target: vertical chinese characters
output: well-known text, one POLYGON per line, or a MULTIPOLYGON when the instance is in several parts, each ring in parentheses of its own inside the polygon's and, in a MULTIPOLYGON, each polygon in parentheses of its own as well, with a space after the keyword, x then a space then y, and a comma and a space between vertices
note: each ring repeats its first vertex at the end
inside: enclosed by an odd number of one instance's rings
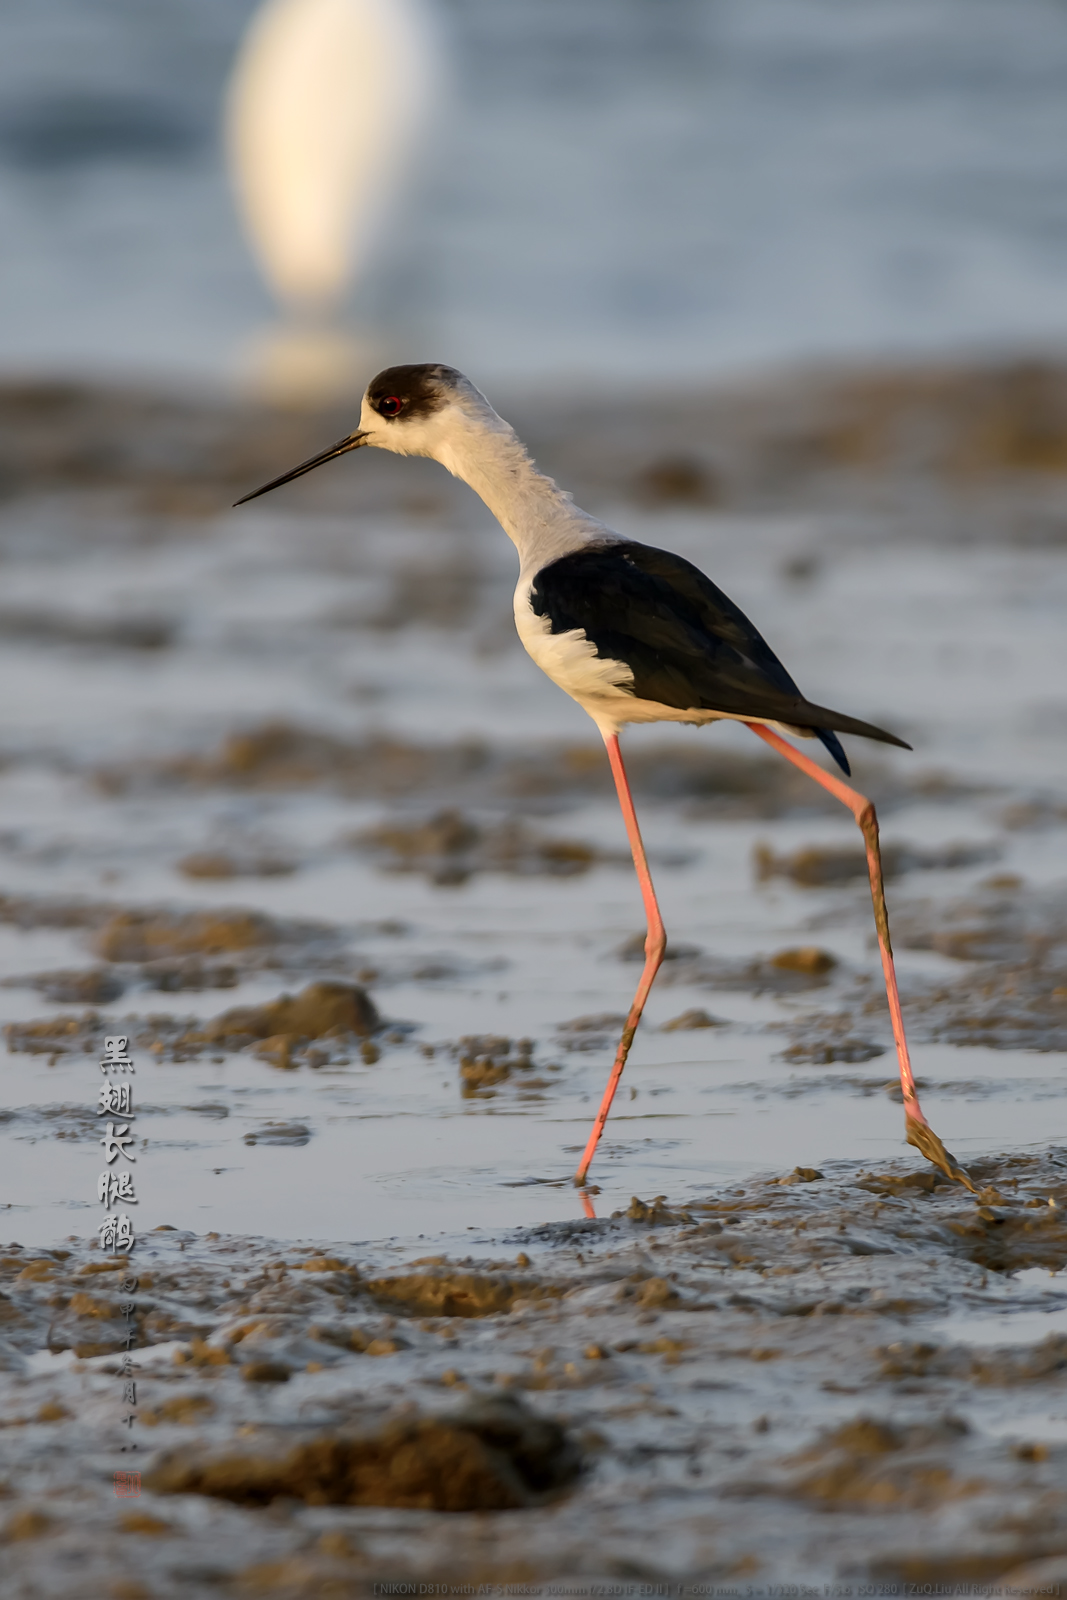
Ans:
POLYGON ((134 1075, 134 1064, 128 1053, 128 1037, 110 1036, 104 1039, 104 1057, 99 1066, 107 1079, 101 1086, 97 1115, 116 1116, 125 1120, 108 1122, 100 1142, 104 1149, 105 1170, 98 1176, 97 1197, 108 1213, 98 1228, 101 1248, 122 1252, 132 1252, 136 1239, 132 1219, 125 1213, 112 1214, 112 1204, 137 1204, 132 1172, 117 1165, 120 1161, 136 1162, 132 1152, 133 1086, 128 1082, 111 1082, 111 1076, 117 1074, 134 1075))
MULTIPOLYGON (((125 1163, 135 1164, 133 1124, 134 1119, 133 1086, 129 1080, 135 1073, 127 1036, 109 1036, 104 1039, 104 1054, 99 1066, 105 1080, 100 1086, 97 1116, 107 1119, 100 1141, 105 1165, 97 1180, 97 1198, 106 1213, 98 1229, 100 1246, 129 1257, 137 1241, 132 1220, 125 1211, 111 1208, 137 1204, 133 1173, 125 1163)), ((127 1440, 121 1451, 134 1452, 139 1448, 131 1433, 136 1422, 137 1392, 133 1351, 137 1343, 135 1295, 139 1281, 128 1265, 119 1285, 119 1311, 125 1322, 124 1347, 117 1370, 122 1383, 123 1426, 127 1431, 127 1440)), ((115 1474, 115 1494, 126 1497, 140 1494, 140 1473, 123 1471, 115 1474)))

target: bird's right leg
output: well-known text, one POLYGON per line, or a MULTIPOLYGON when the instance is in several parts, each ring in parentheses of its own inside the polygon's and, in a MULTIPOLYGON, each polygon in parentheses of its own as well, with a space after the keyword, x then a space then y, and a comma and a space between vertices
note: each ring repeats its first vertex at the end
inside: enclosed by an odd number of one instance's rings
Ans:
POLYGON ((612 1071, 588 1141, 575 1176, 575 1184, 581 1186, 584 1182, 605 1123, 652 984, 662 962, 666 946, 666 937, 650 874, 634 806, 623 762, 617 734, 604 735, 605 742, 646 911, 647 925, 644 968, 619 1043, 612 1071))
POLYGON ((949 1177, 976 1193, 973 1183, 930 1126, 920 1108, 907 1045, 892 952, 884 890, 877 821, 873 804, 864 796, 828 773, 762 723, 748 723, 753 732, 832 794, 851 810, 864 836, 875 920, 893 1032, 897 1051, 905 1111, 907 1140, 949 1177))

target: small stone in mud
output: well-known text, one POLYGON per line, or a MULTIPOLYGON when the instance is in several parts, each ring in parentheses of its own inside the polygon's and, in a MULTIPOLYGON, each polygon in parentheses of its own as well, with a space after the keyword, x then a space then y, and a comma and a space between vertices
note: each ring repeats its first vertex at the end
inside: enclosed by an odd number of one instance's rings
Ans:
POLYGON ((213 1452, 190 1448, 167 1455, 144 1480, 154 1493, 202 1494, 244 1505, 265 1505, 283 1496, 314 1505, 364 1505, 453 1512, 504 1510, 533 1506, 556 1495, 576 1478, 580 1469, 580 1454, 560 1424, 534 1415, 513 1398, 501 1396, 448 1417, 400 1417, 375 1431, 319 1433, 294 1444, 282 1434, 277 1440, 263 1439, 257 1447, 213 1452))
POLYGON ((834 969, 837 964, 836 958, 831 954, 816 947, 787 948, 770 957, 769 964, 776 969, 814 977, 823 975, 834 969))
POLYGON ((692 1008, 663 1024, 660 1031, 667 1032, 696 1030, 726 1026, 724 1021, 713 1016, 701 1008, 692 1008))

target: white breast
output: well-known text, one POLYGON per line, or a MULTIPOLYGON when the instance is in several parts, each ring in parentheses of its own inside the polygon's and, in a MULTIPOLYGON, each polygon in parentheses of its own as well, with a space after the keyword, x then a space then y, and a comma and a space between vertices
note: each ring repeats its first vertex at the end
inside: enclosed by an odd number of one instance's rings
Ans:
POLYGON ((536 615, 530 605, 532 579, 521 578, 514 595, 514 614, 519 637, 531 658, 560 688, 584 705, 591 701, 602 704, 605 697, 632 699, 633 671, 626 663, 597 656, 596 648, 580 628, 553 634, 549 618, 536 615))

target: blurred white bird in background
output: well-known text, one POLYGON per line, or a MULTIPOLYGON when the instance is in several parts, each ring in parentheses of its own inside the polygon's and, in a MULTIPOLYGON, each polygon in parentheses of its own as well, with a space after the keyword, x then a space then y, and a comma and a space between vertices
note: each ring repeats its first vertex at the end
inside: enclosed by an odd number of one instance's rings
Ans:
POLYGON ((290 320, 270 333, 252 354, 251 383, 276 399, 314 401, 344 393, 365 371, 374 341, 345 332, 339 321, 347 296, 382 244, 410 176, 430 112, 437 106, 444 74, 439 30, 422 0, 268 0, 250 21, 226 93, 226 135, 230 170, 244 224, 263 277, 290 320))

